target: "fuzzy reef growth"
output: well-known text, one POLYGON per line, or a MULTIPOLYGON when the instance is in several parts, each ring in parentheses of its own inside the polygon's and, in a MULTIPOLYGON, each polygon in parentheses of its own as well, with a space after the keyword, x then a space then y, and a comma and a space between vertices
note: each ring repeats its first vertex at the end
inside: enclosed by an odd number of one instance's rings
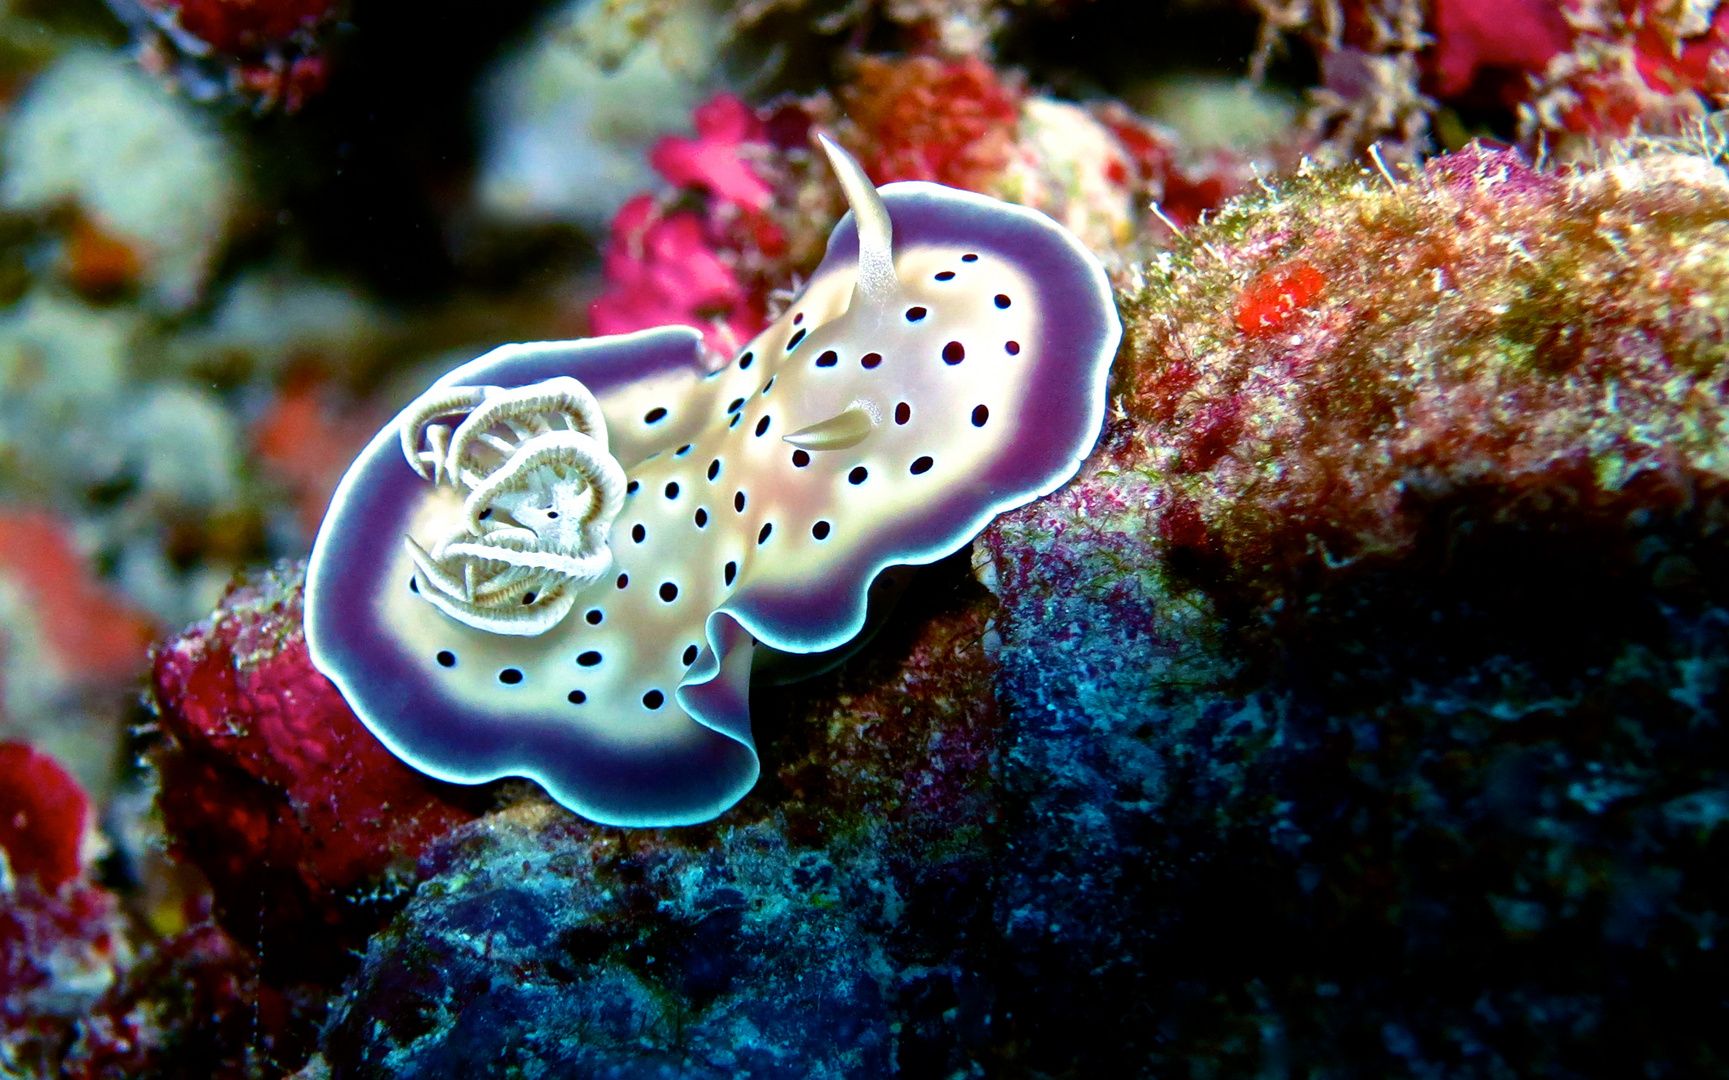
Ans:
POLYGON ((826 260, 783 317, 729 360, 704 350, 699 333, 680 326, 587 341, 506 346, 446 375, 373 440, 339 487, 308 566, 306 623, 311 655, 379 738, 404 760, 440 779, 467 782, 528 775, 569 808, 604 824, 665 825, 707 821, 753 786, 760 770, 749 726, 748 687, 756 643, 787 653, 821 653, 844 645, 864 628, 872 587, 894 587, 894 566, 932 562, 960 548, 1001 511, 1052 491, 1075 473, 1103 422, 1105 379, 1121 330, 1100 265, 1069 233, 1036 212, 922 181, 875 189, 851 157, 823 142, 854 208, 832 236, 826 260))
POLYGON ((1516 486, 1571 470, 1596 500, 1690 476, 1717 478, 1728 464, 1722 416, 1726 326, 1721 249, 1729 178, 1709 160, 1657 144, 1616 165, 1577 173, 1538 172, 1513 153, 1474 149, 1434 160, 1408 185, 1369 181, 1338 192, 1334 178, 1302 177, 1272 194, 1234 204, 1197 244, 1148 268, 1124 361, 1124 409, 1156 435, 1145 463, 1164 478, 1157 533, 1167 545, 1224 560, 1255 580, 1287 572, 1321 554, 1334 566, 1400 549, 1424 520, 1416 507, 1487 475, 1516 486))

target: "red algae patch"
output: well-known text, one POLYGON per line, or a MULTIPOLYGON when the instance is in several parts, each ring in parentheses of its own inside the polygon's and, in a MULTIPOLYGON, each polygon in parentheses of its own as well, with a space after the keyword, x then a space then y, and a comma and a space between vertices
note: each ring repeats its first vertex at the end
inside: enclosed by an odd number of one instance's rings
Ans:
POLYGON ((1307 263, 1297 263, 1263 272, 1251 281, 1244 289, 1235 314, 1237 325, 1246 334, 1252 336, 1270 335, 1284 329, 1298 313, 1309 308, 1324 293, 1326 280, 1321 271, 1307 263))
POLYGON ((0 743, 0 844, 12 876, 30 876, 51 893, 84 871, 92 826, 90 801, 73 776, 51 758, 20 742, 0 743))
POLYGON ((97 846, 89 798, 72 774, 53 758, 23 743, 0 743, 0 1063, 41 1062, 41 1070, 26 1075, 63 1075, 53 1066, 84 1012, 112 985, 130 961, 132 949, 117 897, 89 876, 97 846))

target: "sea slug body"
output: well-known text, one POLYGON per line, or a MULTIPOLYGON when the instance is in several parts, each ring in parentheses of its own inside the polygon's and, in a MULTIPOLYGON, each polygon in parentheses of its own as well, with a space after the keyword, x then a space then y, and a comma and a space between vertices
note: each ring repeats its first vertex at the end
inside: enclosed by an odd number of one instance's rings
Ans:
POLYGON ((747 700, 755 644, 797 654, 835 650, 861 631, 873 584, 889 566, 930 563, 966 545, 995 515, 1052 491, 1073 476, 1099 434, 1107 375, 1122 329, 1100 265, 1067 231, 1037 212, 927 182, 872 186, 849 156, 823 140, 854 209, 833 231, 824 261, 784 315, 732 358, 715 358, 692 328, 669 327, 612 337, 503 346, 447 374, 373 439, 342 480, 314 548, 307 579, 306 630, 313 659, 385 745, 409 764, 445 781, 476 783, 514 774, 536 780, 560 803, 597 822, 633 826, 687 825, 716 817, 744 796, 759 775, 747 700))

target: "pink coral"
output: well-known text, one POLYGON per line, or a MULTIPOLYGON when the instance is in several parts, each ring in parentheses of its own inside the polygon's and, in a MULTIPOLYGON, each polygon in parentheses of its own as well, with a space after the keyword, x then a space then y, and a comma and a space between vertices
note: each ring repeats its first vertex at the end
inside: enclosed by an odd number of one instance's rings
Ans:
POLYGON ((591 305, 590 314, 594 330, 602 334, 622 333, 664 325, 689 325, 702 330, 713 348, 729 354, 759 330, 765 317, 719 250, 718 241, 695 213, 685 210, 667 212, 651 194, 630 199, 615 218, 604 261, 608 290, 591 305))
POLYGON ((1573 35, 1559 6, 1548 0, 1436 0, 1432 30, 1434 45, 1425 59, 1437 96, 1449 100, 1467 93, 1486 71, 1522 75, 1542 73, 1549 60, 1569 47, 1573 35))
POLYGON ((669 136, 660 140, 651 153, 651 164, 662 176, 675 185, 705 189, 717 198, 755 211, 765 208, 772 199, 772 189, 748 166, 741 152, 746 145, 765 142, 764 124, 737 98, 723 93, 698 107, 693 116, 697 138, 669 136))
POLYGON ((1581 0, 1572 18, 1582 28, 1569 51, 1551 63, 1522 112, 1522 130, 1527 137, 1591 145, 1636 132, 1649 135, 1675 132, 1729 101, 1729 7, 1720 7, 1707 20, 1695 6, 1663 3, 1652 0, 1581 0))
POLYGON ((764 212, 774 200, 774 189, 747 163, 754 146, 765 156, 770 152, 768 126, 737 98, 722 94, 695 109, 696 138, 666 137, 650 154, 654 167, 669 182, 703 197, 703 213, 679 207, 680 199, 644 193, 629 200, 615 218, 604 257, 605 292, 590 305, 591 326, 600 334, 622 333, 664 325, 688 325, 702 330, 711 348, 730 355, 766 323, 766 289, 749 287, 740 279, 739 264, 783 253, 786 245, 781 229, 764 212))
POLYGON ((605 291, 590 306, 590 326, 600 334, 622 333, 668 324, 696 326, 716 351, 730 355, 766 324, 772 290, 790 285, 813 268, 824 252, 825 224, 845 209, 838 191, 822 170, 812 171, 808 140, 813 129, 826 129, 856 153, 875 183, 925 179, 1017 201, 1049 213, 1101 250, 1126 240, 1139 209, 1156 201, 1173 220, 1186 225, 1250 183, 1254 172, 1246 159, 1223 151, 1201 161, 1180 152, 1172 135, 1116 104, 1085 109, 1027 96, 1019 83, 978 59, 916 58, 864 58, 853 81, 833 97, 826 92, 753 110, 734 96, 719 95, 694 111, 695 137, 666 137, 653 149, 652 163, 677 192, 641 193, 624 205, 613 222, 604 257, 605 291))

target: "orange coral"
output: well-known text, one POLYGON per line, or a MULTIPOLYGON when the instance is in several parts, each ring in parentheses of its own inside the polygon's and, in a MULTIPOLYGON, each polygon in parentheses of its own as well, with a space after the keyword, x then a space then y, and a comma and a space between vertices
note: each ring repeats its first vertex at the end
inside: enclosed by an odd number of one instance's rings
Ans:
POLYGON ((352 455, 369 440, 378 420, 371 409, 342 401, 320 377, 306 373, 292 378, 254 425, 251 433, 255 450, 273 476, 292 491, 299 521, 308 538, 315 534, 337 484, 352 455))
POLYGON ((981 192, 1008 164, 1015 139, 1021 91, 976 57, 947 63, 927 56, 900 60, 864 59, 857 79, 842 93, 847 115, 862 132, 865 152, 860 156, 866 170, 877 184, 901 180, 927 180, 981 192))
POLYGON ((67 242, 66 255, 66 271, 69 282, 82 294, 98 298, 120 292, 134 286, 143 270, 144 258, 135 245, 105 230, 95 222, 80 215, 67 242))
POLYGON ((32 608, 41 613, 42 629, 50 650, 69 668, 99 678, 127 677, 142 668, 146 650, 155 632, 151 620, 96 580, 82 556, 76 551, 62 522, 44 511, 0 510, 0 574, 26 595, 32 608))

